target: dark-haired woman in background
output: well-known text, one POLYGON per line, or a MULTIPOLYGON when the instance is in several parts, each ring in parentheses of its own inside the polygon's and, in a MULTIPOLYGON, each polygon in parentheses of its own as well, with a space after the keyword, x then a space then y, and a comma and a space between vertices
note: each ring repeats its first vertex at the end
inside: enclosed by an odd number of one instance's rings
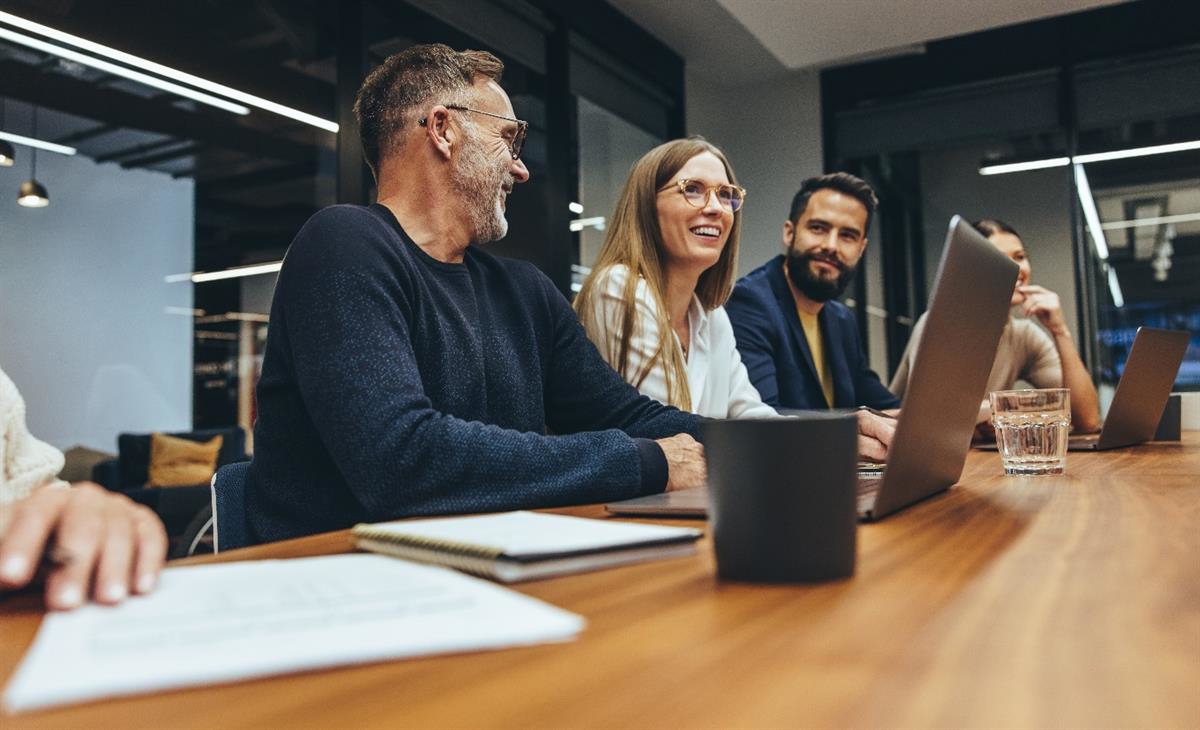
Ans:
MULTIPOLYGON (((1099 401, 1094 384, 1080 357, 1062 312, 1059 296, 1046 288, 1030 284, 1031 268, 1022 240, 1012 226, 996 219, 983 219, 972 223, 973 227, 1020 266, 1011 302, 1013 309, 1019 307, 1023 317, 1010 317, 1001 337, 995 362, 988 380, 987 391, 1011 389, 1018 380, 1024 380, 1039 388, 1070 388, 1072 425, 1075 432, 1093 432, 1100 428, 1099 401)), ((915 326, 890 388, 898 396, 903 397, 925 322, 924 314, 915 326)), ((980 413, 981 423, 986 423, 988 413, 986 399, 980 413)))

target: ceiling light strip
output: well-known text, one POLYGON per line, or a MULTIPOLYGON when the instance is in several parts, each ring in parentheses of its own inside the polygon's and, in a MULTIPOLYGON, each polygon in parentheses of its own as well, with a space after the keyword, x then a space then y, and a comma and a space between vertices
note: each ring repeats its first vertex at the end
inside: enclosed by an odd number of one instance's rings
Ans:
POLYGON ((569 229, 573 232, 579 232, 588 227, 593 227, 597 230, 601 231, 605 230, 605 224, 606 220, 604 216, 594 216, 596 217, 582 218, 569 221, 569 229))
POLYGON ((1056 157, 1037 160, 981 166, 978 171, 982 175, 991 175, 1067 166, 1071 164, 1083 164, 1195 150, 1200 150, 1200 140, 1191 141, 1077 155, 1073 157, 1056 157))
POLYGON ((133 70, 24 35, 4 28, 0 28, 0 38, 53 55, 118 76, 230 112, 241 115, 249 114, 249 109, 244 106, 133 70))
POLYGON ((1057 157, 1047 159, 1030 161, 981 166, 978 172, 982 175, 993 175, 1068 166, 1071 162, 1070 157, 1057 157))
POLYGON ((339 125, 334 122, 176 69, 72 35, 5 12, 0 11, 0 22, 118 61, 226 97, 233 100, 335 133, 339 132, 339 125))
POLYGON ((77 154, 77 149, 73 147, 45 141, 30 137, 0 131, 0 140, 6 140, 10 142, 40 149, 65 155, 73 155, 77 154))
POLYGON ((1087 226, 1093 240, 1098 258, 1102 261, 1107 261, 1109 254, 1107 242, 1087 176, 1082 164, 1074 164, 1074 170, 1077 192, 1087 226))
POLYGON ((1153 226, 1196 221, 1200 221, 1200 213, 1189 213, 1175 215, 1141 218, 1105 223, 1101 226, 1106 230, 1118 230, 1147 226, 1153 226))
POLYGON ((195 272, 169 275, 164 278, 167 283, 174 283, 188 281, 195 283, 202 283, 220 280, 260 275, 278 272, 282 266, 282 260, 237 267, 211 272, 195 272))
POLYGON ((1077 155, 1072 159, 1077 163, 1088 163, 1180 152, 1200 149, 1200 140, 1193 141, 1150 146, 1105 152, 1077 155))
POLYGON ((1107 272, 1107 277, 1109 289, 1113 300, 1114 305, 1118 308, 1123 308, 1125 304, 1122 291, 1117 277, 1115 269, 1110 266, 1107 272))

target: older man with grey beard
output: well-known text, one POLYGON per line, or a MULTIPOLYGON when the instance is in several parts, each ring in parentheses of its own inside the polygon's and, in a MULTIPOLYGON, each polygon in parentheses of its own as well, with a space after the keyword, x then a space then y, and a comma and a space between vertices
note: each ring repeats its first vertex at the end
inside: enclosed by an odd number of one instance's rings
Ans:
POLYGON ((365 80, 355 105, 364 152, 378 183, 378 203, 367 207, 341 205, 322 210, 306 223, 290 247, 277 283, 258 399, 255 452, 247 487, 248 518, 253 539, 263 542, 406 516, 503 510, 606 501, 703 484, 705 466, 696 417, 646 399, 611 370, 588 340, 568 303, 545 276, 530 264, 493 257, 479 247, 506 234, 505 203, 514 186, 530 178, 519 156, 527 125, 518 119, 499 82, 503 65, 488 53, 421 44, 389 58, 365 80))

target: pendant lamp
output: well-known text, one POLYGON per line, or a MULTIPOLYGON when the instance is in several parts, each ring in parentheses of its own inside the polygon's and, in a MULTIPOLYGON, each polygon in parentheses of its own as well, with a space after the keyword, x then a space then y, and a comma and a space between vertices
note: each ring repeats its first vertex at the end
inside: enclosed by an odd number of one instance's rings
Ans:
MULTIPOLYGON (((10 167, 14 165, 15 159, 15 151, 13 145, 6 140, 0 140, 0 167, 10 167)), ((6 102, 0 99, 0 129, 3 128, 5 120, 5 108, 6 102)))
MULTIPOLYGON (((32 208, 40 208, 48 206, 50 202, 46 188, 36 180, 36 166, 37 150, 35 147, 31 152, 31 178, 20 186, 17 201, 19 205, 32 208)), ((33 108, 33 137, 37 137, 37 107, 33 108)))

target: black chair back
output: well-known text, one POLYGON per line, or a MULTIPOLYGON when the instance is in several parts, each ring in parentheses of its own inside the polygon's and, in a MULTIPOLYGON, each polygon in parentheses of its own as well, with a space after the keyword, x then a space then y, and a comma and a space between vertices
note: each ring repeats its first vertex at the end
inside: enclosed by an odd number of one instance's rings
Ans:
POLYGON ((246 486, 250 463, 246 461, 227 465, 219 468, 212 480, 212 492, 213 538, 214 552, 221 552, 250 545, 246 505, 246 486))

